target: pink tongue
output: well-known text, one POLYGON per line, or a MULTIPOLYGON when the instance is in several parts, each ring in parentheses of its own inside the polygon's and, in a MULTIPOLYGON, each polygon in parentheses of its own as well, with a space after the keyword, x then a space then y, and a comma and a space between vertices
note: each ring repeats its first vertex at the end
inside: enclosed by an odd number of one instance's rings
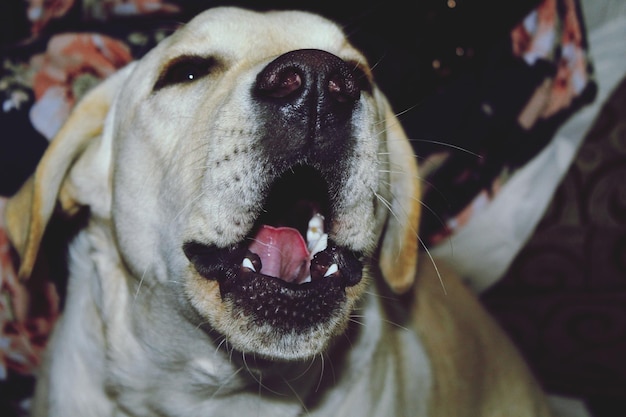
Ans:
POLYGON ((306 243, 300 233, 295 229, 287 227, 280 227, 276 228, 271 226, 263 225, 248 249, 259 256, 262 264, 262 268, 259 272, 269 276, 280 278, 288 282, 300 282, 305 279, 308 274, 307 268, 309 254, 306 243))

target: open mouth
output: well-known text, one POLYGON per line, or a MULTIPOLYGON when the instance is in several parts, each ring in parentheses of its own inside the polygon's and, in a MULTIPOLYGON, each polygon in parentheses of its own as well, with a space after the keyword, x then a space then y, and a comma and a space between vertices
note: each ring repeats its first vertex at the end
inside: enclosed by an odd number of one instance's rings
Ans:
POLYGON ((271 187, 262 212, 248 236, 242 241, 225 248, 207 245, 197 242, 186 242, 183 248, 186 255, 201 276, 219 282, 222 298, 231 300, 236 307, 258 324, 270 324, 276 328, 295 329, 304 329, 328 320, 341 308, 346 296, 345 288, 359 283, 362 276, 361 254, 336 244, 328 234, 333 223, 333 203, 327 183, 317 171, 307 166, 296 166, 281 176, 271 187))

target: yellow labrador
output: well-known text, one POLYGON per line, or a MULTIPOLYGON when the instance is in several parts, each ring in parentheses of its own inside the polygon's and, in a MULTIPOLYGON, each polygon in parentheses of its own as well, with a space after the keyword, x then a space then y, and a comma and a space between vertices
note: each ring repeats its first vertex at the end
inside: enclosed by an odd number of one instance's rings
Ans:
POLYGON ((11 237, 21 256, 21 277, 32 276, 46 224, 59 209, 70 215, 88 209, 88 219, 70 243, 68 296, 63 317, 57 325, 36 391, 34 416, 361 416, 548 416, 543 394, 515 349, 458 279, 442 271, 442 285, 429 260, 417 269, 419 202, 419 179, 411 147, 381 92, 377 89, 366 61, 333 23, 314 15, 298 12, 259 13, 230 8, 216 8, 200 15, 145 56, 96 87, 79 104, 46 153, 34 176, 9 204, 7 216, 11 237))

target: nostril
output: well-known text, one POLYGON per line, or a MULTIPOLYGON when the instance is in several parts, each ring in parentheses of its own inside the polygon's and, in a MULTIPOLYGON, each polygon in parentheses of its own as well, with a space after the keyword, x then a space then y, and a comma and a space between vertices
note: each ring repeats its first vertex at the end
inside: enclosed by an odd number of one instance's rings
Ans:
POLYGON ((353 102, 359 99, 360 94, 360 90, 351 79, 344 77, 339 74, 330 77, 328 81, 328 91, 333 98, 340 103, 353 102))
POLYGON ((293 68, 283 68, 281 71, 271 72, 261 79, 258 86, 259 92, 269 97, 279 98, 283 98, 288 96, 302 87, 302 76, 293 68))

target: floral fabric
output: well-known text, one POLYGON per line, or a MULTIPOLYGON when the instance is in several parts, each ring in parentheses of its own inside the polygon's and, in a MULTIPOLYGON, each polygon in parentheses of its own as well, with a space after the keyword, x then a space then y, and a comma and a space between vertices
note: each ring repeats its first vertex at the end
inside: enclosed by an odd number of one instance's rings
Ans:
POLYGON ((0 415, 9 417, 27 414, 35 376, 52 329, 62 307, 62 290, 51 280, 31 280, 21 283, 16 276, 17 258, 9 243, 3 223, 5 200, 33 170, 42 152, 66 119, 76 102, 92 87, 149 49, 170 32, 176 25, 157 26, 142 32, 112 26, 111 30, 99 32, 86 30, 80 25, 68 25, 68 31, 48 30, 61 20, 71 20, 78 7, 83 15, 77 20, 90 23, 134 16, 158 16, 180 13, 178 5, 159 0, 87 0, 80 2, 73 0, 46 1, 29 0, 24 11, 30 32, 22 39, 15 40, 14 44, 0 44, 7 54, 2 54, 0 80, 0 125, 3 129, 0 145, 0 199, 0 415), (24 165, 30 165, 25 171, 24 165))
POLYGON ((466 113, 472 120, 461 120, 459 129, 450 133, 451 138, 459 136, 465 140, 458 143, 464 148, 460 150, 441 145, 429 154, 423 153, 422 169, 427 178, 424 203, 427 208, 420 233, 429 247, 440 244, 470 221, 478 213, 488 206, 515 171, 531 159, 549 142, 557 128, 571 115, 594 98, 596 87, 587 49, 586 35, 578 3, 574 0, 544 0, 509 31, 509 38, 496 49, 497 55, 490 58, 483 72, 473 80, 478 86, 478 90, 471 90, 469 104, 474 110, 466 113))

